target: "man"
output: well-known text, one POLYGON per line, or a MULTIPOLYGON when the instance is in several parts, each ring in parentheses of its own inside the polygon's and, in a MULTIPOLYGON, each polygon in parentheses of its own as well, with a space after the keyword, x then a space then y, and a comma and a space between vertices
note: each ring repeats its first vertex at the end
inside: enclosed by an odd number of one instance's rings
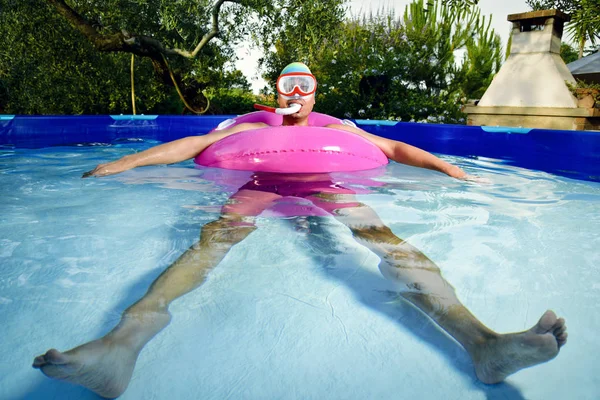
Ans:
MULTIPOLYGON (((501 382, 509 375, 521 369, 545 362, 555 357, 567 338, 565 322, 551 311, 546 311, 535 326, 521 333, 499 334, 484 326, 458 299, 452 286, 441 276, 439 268, 417 249, 394 235, 371 208, 357 201, 352 191, 323 180, 324 173, 309 181, 288 180, 285 185, 296 194, 310 200, 350 228, 355 240, 381 257, 380 270, 385 277, 396 282, 402 297, 419 308, 462 345, 472 358, 476 375, 482 382, 490 384, 501 382)), ((202 227, 200 239, 154 281, 145 295, 124 312, 118 325, 105 336, 63 353, 53 349, 35 358, 33 365, 49 377, 66 380, 86 387, 104 397, 117 397, 125 390, 131 378, 138 355, 147 342, 169 323, 171 316, 167 308, 173 300, 200 286, 209 272, 224 258, 230 248, 244 239, 255 230, 255 217, 287 193, 281 193, 281 187, 269 184, 276 174, 257 174, 253 180, 238 190, 223 207, 218 219, 202 227)), ((196 137, 189 137, 152 148, 97 167, 83 176, 102 176, 114 174, 139 166, 174 163, 193 158, 213 143, 237 132, 266 127, 265 123, 243 123, 237 126, 196 137)), ((282 109, 294 104, 300 105, 299 111, 283 117, 283 125, 306 126, 315 101, 316 80, 304 64, 292 63, 282 71, 282 76, 298 75, 298 80, 290 79, 290 87, 278 86, 278 104, 282 109), (312 77, 308 81, 300 77, 312 77)), ((424 151, 403 143, 378 137, 353 126, 335 123, 329 127, 348 131, 366 138, 379 147, 391 160, 410 165, 437 170, 457 179, 469 179, 464 171, 424 151)))

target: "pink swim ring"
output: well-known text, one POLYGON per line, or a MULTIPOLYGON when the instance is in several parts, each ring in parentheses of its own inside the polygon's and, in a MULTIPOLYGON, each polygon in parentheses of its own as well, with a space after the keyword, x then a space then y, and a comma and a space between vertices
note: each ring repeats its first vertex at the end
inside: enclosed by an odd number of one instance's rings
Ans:
POLYGON ((203 166, 245 171, 287 173, 320 173, 367 170, 386 165, 388 160, 384 153, 375 145, 366 139, 350 132, 325 127, 324 125, 350 123, 327 115, 313 112, 309 116, 309 126, 282 126, 283 116, 269 112, 259 111, 240 116, 231 120, 224 121, 215 130, 225 129, 243 122, 263 122, 271 126, 270 127, 240 132, 227 137, 211 145, 195 158, 195 163, 203 166))

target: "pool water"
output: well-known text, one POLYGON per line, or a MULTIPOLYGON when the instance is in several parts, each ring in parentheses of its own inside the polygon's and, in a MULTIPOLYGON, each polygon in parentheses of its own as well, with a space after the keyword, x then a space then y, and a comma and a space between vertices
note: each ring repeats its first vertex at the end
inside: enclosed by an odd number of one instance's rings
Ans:
MULTIPOLYGON (((140 355, 130 386, 121 399, 554 399, 596 399, 600 389, 598 365, 600 319, 595 308, 600 300, 600 183, 579 181, 506 165, 497 160, 441 156, 474 174, 490 179, 490 184, 461 182, 438 173, 392 163, 378 176, 354 184, 370 191, 357 197, 375 210, 396 235, 411 242, 439 265, 465 305, 489 327, 503 333, 531 328, 547 308, 566 318, 570 340, 554 361, 516 373, 503 384, 489 386, 477 382, 466 352, 418 311, 400 300, 392 285, 379 274, 377 257, 354 241, 348 229, 330 217, 308 217, 308 229, 298 229, 296 218, 265 215, 258 219, 259 229, 231 250, 202 287, 172 303, 173 322, 147 345, 140 355)), ((82 388, 49 379, 30 367, 33 357, 53 347, 64 351, 107 333, 117 323, 122 311, 142 296, 152 281, 197 239, 202 225, 218 217, 220 207, 248 175, 196 168, 192 162, 169 166, 146 167, 105 178, 80 179, 81 174, 98 164, 154 145, 150 140, 106 146, 57 147, 34 150, 0 149, 0 309, 4 358, 0 366, 0 399, 93 399, 99 397, 82 388)))

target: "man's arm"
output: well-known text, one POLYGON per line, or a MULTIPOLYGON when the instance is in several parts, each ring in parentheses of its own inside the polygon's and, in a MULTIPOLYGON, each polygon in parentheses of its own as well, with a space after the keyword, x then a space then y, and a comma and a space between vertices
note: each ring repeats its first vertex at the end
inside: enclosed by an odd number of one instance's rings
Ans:
POLYGON ((359 135, 367 139, 380 148, 387 157, 392 160, 401 163, 413 166, 435 170, 446 174, 452 177, 460 179, 467 179, 468 175, 460 168, 444 161, 430 153, 408 144, 398 141, 392 140, 374 135, 359 128, 347 125, 337 124, 331 124, 326 127, 348 131, 359 135))
POLYGON ((269 126, 263 123, 242 123, 231 128, 213 132, 200 136, 192 136, 159 145, 138 153, 127 155, 118 160, 108 163, 100 164, 93 170, 84 173, 82 177, 85 178, 93 176, 103 176, 116 174, 136 167, 163 164, 171 164, 187 160, 193 158, 212 144, 232 134, 247 130, 261 128, 269 126))

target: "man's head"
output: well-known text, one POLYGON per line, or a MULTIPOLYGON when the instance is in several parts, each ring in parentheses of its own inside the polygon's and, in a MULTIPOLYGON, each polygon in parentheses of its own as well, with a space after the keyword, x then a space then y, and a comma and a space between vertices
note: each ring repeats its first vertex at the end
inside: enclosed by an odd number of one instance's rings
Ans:
POLYGON ((292 121, 305 120, 311 112, 315 103, 315 93, 317 84, 316 79, 311 73, 310 69, 304 63, 295 62, 286 66, 282 71, 277 81, 278 103, 279 107, 285 108, 292 104, 296 103, 302 105, 300 111, 289 116, 292 121))

